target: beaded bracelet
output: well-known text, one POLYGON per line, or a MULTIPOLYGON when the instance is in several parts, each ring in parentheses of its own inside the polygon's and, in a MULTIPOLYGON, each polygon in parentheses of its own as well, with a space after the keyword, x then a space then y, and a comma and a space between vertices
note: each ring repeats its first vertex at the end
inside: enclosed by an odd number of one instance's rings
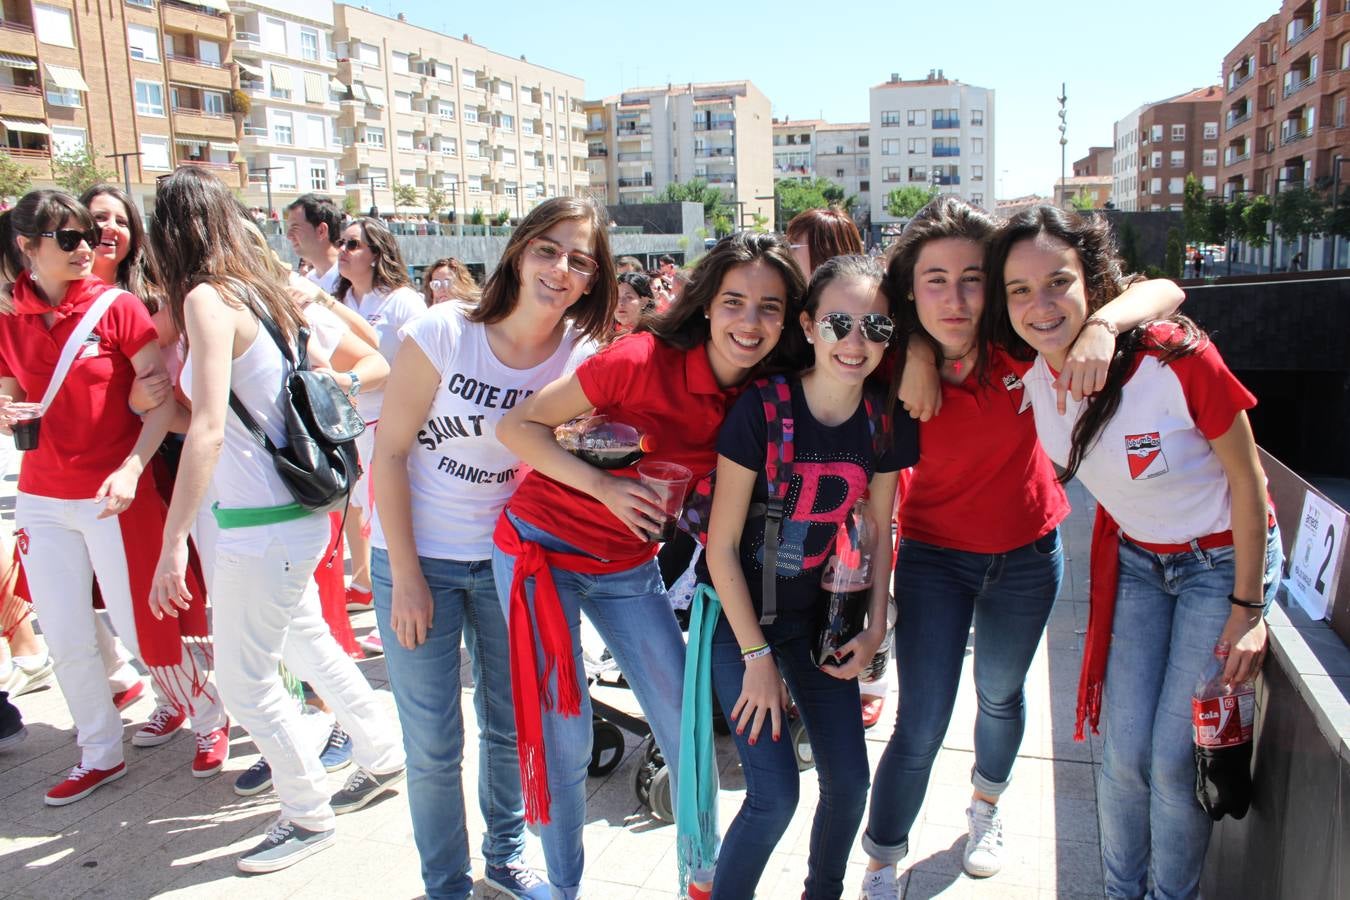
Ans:
POLYGON ((773 652, 768 646, 763 646, 742 654, 742 661, 747 662, 763 657, 768 656, 773 652))

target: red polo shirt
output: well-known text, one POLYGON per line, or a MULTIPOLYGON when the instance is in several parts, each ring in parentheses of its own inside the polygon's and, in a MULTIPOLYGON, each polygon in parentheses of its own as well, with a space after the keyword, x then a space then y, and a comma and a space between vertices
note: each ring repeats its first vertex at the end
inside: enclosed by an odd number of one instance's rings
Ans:
POLYGON ((988 379, 982 383, 973 373, 959 386, 943 381, 941 413, 919 426, 920 457, 900 504, 900 523, 903 537, 972 553, 999 554, 1021 547, 1049 532, 1069 514, 1069 504, 1050 461, 1039 445, 1032 412, 1020 378, 1030 366, 1014 360, 997 348, 991 352, 988 379))
MULTIPOLYGON (((125 460, 139 436, 142 421, 128 409, 128 400, 135 373, 130 358, 157 337, 155 326, 141 300, 124 291, 110 306, 73 363, 63 384, 41 422, 39 446, 26 454, 17 486, 24 493, 59 499, 90 499, 96 494, 103 481, 125 460)), ((0 315, 0 377, 15 377, 29 402, 41 401, 66 341, 88 307, 109 287, 101 280, 91 277, 70 284, 64 301, 72 301, 70 314, 54 323, 49 331, 39 315, 0 315)), ((15 292, 32 291, 25 273, 15 285, 15 292)))
MULTIPOLYGON (((741 386, 723 389, 716 383, 704 344, 687 351, 672 347, 646 332, 623 337, 581 364, 575 372, 580 385, 597 412, 646 434, 652 446, 644 458, 678 463, 693 471, 695 482, 715 470, 717 457, 716 437, 727 411, 741 391, 741 386)), ((601 502, 535 471, 529 471, 506 508, 520 518, 603 560, 630 558, 648 549, 654 554, 657 546, 636 538, 601 502)), ((636 466, 611 472, 619 477, 636 477, 636 466)))

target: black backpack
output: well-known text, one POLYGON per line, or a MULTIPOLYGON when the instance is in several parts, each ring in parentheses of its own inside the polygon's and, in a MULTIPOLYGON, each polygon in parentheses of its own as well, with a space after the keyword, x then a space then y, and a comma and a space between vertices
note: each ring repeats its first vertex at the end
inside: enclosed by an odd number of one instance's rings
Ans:
POLYGON ((301 327, 297 339, 297 352, 293 353, 276 324, 268 316, 260 315, 259 320, 292 367, 282 389, 281 400, 287 445, 277 448, 231 390, 230 407, 253 436, 271 455, 277 472, 297 503, 313 512, 326 512, 344 507, 361 472, 354 440, 365 430, 365 423, 346 395, 331 376, 310 370, 307 356, 308 328, 301 327))

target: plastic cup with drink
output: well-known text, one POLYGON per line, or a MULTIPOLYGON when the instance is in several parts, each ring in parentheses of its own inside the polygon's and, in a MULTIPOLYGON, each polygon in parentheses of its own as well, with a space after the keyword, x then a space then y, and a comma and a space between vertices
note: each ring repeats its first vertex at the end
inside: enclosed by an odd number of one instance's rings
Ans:
POLYGON ((41 404, 29 402, 10 402, 2 413, 10 422, 10 427, 17 450, 28 451, 37 449, 39 441, 39 431, 42 414, 41 404))
POLYGON ((657 494, 657 505, 662 509, 663 517, 658 524, 658 529, 652 536, 653 542, 668 542, 675 537, 676 527, 693 474, 687 467, 669 462, 644 460, 637 465, 638 480, 657 494))

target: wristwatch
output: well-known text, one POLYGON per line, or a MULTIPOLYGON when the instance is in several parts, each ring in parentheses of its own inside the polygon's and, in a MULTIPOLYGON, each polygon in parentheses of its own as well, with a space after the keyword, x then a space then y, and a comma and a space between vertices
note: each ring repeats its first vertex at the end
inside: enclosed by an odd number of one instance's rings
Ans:
POLYGON ((360 388, 360 379, 354 370, 344 373, 350 379, 350 385, 346 392, 348 397, 354 400, 358 395, 360 388))

